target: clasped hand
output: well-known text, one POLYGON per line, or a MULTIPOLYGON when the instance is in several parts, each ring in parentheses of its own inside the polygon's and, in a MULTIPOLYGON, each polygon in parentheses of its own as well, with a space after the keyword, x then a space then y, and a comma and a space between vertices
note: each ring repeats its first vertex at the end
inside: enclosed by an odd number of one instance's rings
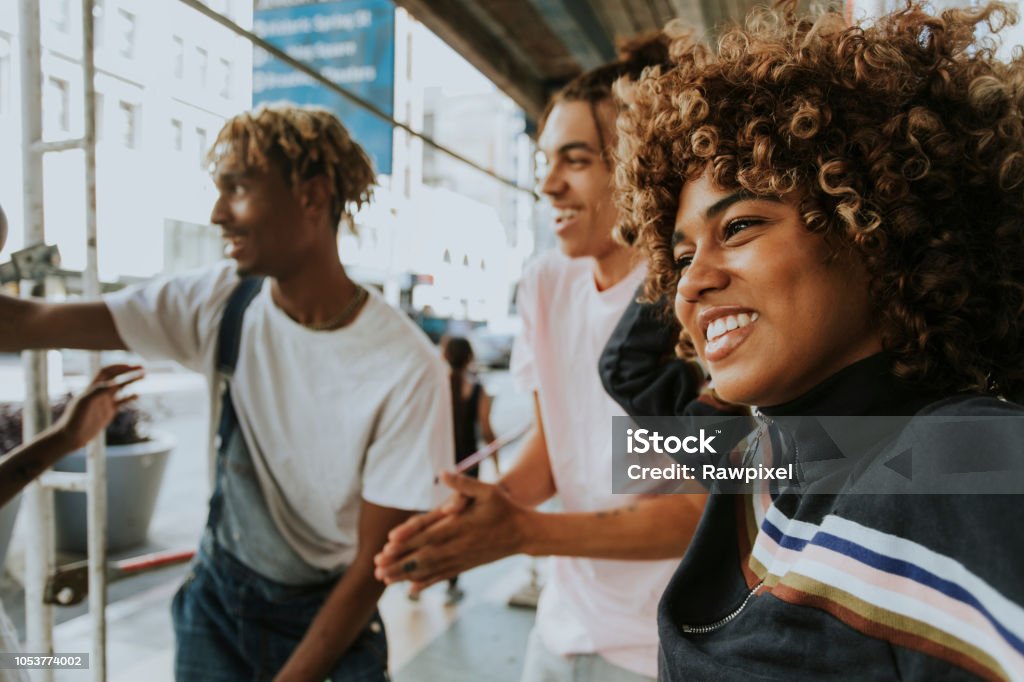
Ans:
POLYGON ((443 472, 441 481, 455 491, 446 503, 435 510, 415 516, 391 531, 385 546, 375 557, 375 577, 386 584, 412 580, 412 592, 416 593, 434 583, 451 578, 466 570, 522 551, 528 517, 532 512, 514 502, 502 488, 465 476, 443 472))

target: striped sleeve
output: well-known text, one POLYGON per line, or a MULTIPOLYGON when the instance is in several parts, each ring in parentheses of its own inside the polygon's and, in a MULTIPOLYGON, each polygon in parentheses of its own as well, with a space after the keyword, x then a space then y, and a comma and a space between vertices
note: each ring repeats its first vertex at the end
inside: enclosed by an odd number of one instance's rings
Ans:
MULTIPOLYGON (((748 515, 761 523, 750 557, 748 568, 762 578, 773 596, 789 603, 822 609, 863 634, 939 659, 988 680, 1024 680, 1024 608, 1005 594, 1008 588, 1019 590, 1021 543, 1004 535, 1003 542, 990 543, 991 533, 960 538, 958 557, 938 552, 920 542, 834 514, 827 515, 817 524, 789 519, 773 506, 758 506, 748 515), (998 575, 1013 575, 1012 563, 1017 563, 1017 585, 997 585, 979 575, 976 563, 1004 562, 998 575)), ((903 498, 901 512, 887 500, 882 504, 897 513, 912 515, 915 502, 933 514, 937 507, 924 499, 903 498)), ((966 506, 958 510, 950 503, 943 505, 952 512, 972 516, 970 505, 979 506, 982 497, 963 496, 952 499, 966 506)), ((937 529, 943 528, 941 516, 930 525, 937 529)), ((859 498, 870 504, 870 496, 859 498)))

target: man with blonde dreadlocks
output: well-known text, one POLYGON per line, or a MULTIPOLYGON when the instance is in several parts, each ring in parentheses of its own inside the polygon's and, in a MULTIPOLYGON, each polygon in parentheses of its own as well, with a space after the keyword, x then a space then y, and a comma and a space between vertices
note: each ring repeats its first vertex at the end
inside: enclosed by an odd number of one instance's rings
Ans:
POLYGON ((210 220, 222 229, 230 261, 107 296, 103 302, 55 304, 1 297, 2 350, 61 347, 132 350, 147 358, 169 358, 206 375, 211 386, 216 472, 208 522, 190 575, 172 605, 176 637, 175 677, 179 680, 387 680, 387 646, 376 603, 385 586, 373 577, 373 555, 384 545, 388 531, 416 511, 437 504, 434 475, 453 463, 447 372, 426 338, 401 314, 347 276, 337 250, 337 227, 370 198, 374 175, 369 159, 334 116, 321 110, 272 105, 231 119, 220 132, 210 156, 218 196, 210 220))

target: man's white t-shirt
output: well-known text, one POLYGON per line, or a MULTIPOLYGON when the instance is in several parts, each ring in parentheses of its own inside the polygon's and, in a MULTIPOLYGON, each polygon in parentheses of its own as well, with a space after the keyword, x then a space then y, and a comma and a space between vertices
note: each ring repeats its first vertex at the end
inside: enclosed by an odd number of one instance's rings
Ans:
MULTIPOLYGON (((612 494, 612 417, 626 414, 605 392, 598 373, 598 358, 645 274, 642 265, 608 290, 598 291, 594 281, 592 259, 570 259, 555 251, 541 257, 526 271, 519 287, 516 304, 524 325, 513 350, 511 371, 520 389, 538 393, 545 438, 558 495, 566 512, 589 512, 628 506, 637 496, 612 494)), ((657 676, 657 648, 656 605, 679 560, 635 561, 553 557, 549 581, 541 594, 536 625, 546 648, 559 655, 597 653, 615 665, 649 677, 657 676)))
MULTIPOLYGON (((334 331, 312 331, 289 318, 272 300, 269 278, 247 309, 232 389, 234 404, 271 517, 286 541, 307 564, 332 572, 350 563, 356 554, 358 517, 361 500, 386 507, 410 510, 429 510, 447 498, 447 490, 434 483, 435 475, 453 465, 454 451, 448 370, 424 334, 406 316, 390 307, 373 289, 362 311, 350 325, 334 331)), ((219 324, 227 299, 240 280, 232 261, 179 277, 160 279, 104 297, 119 333, 129 349, 148 359, 171 359, 208 377, 214 412, 219 408, 220 398, 215 356, 219 324)))

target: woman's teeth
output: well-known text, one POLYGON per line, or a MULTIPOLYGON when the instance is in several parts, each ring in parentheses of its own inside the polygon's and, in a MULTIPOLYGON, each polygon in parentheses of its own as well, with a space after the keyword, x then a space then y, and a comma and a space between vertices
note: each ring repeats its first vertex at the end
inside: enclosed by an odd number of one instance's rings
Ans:
POLYGON ((751 314, 743 313, 736 315, 731 315, 717 319, 709 325, 706 331, 706 340, 710 342, 728 332, 748 325, 755 321, 759 318, 759 313, 755 312, 751 314))

